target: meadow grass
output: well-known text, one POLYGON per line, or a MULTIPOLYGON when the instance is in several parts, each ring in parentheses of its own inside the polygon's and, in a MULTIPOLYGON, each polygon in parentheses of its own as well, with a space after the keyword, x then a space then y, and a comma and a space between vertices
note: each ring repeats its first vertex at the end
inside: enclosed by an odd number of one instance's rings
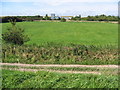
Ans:
POLYGON ((2 87, 5 88, 118 88, 118 78, 117 76, 109 75, 111 76, 100 75, 84 74, 67 74, 55 73, 44 71, 40 71, 35 73, 33 72, 24 72, 9 70, 4 70, 3 68, 2 72, 3 70, 3 78, 2 87))
MULTIPOLYGON (((61 43, 65 45, 67 44, 69 45, 71 43, 77 44, 90 45, 104 45, 108 44, 113 45, 117 45, 118 41, 118 26, 117 24, 107 23, 100 23, 92 22, 94 23, 88 22, 21 22, 16 24, 19 25, 17 26, 24 28, 27 35, 29 35, 31 40, 25 44, 44 44, 48 42, 61 43)), ((4 23, 2 24, 3 28, 2 31, 5 32, 8 26, 9 28, 10 24, 11 23, 4 23)))

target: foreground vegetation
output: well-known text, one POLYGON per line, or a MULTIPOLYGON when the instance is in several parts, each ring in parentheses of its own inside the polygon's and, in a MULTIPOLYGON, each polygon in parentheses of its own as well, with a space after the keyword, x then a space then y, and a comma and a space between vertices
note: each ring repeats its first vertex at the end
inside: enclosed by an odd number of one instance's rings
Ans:
POLYGON ((23 46, 16 45, 12 45, 8 44, 3 46, 2 54, 3 58, 3 62, 16 63, 25 63, 48 64, 82 64, 91 65, 108 64, 118 64, 118 54, 117 47, 111 46, 95 46, 93 45, 89 46, 81 45, 77 45, 71 44, 71 46, 63 46, 59 44, 58 45, 56 44, 49 43, 45 45, 21 45, 23 46))
POLYGON ((5 88, 118 88, 118 77, 116 76, 110 76, 112 75, 108 76, 100 75, 82 74, 69 74, 53 73, 44 71, 36 72, 37 73, 29 72, 24 72, 9 70, 4 70, 3 68, 3 80, 2 87, 5 88))

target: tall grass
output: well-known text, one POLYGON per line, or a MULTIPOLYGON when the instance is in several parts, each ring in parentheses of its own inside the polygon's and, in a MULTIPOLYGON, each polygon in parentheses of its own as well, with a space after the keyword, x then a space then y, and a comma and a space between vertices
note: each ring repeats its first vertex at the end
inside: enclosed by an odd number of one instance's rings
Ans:
POLYGON ((89 64, 103 64, 104 61, 104 64, 117 64, 118 55, 117 48, 114 48, 116 47, 110 45, 102 46, 98 46, 90 45, 88 46, 84 45, 80 45, 72 44, 68 46, 65 46, 61 44, 54 44, 49 43, 45 45, 25 45, 21 46, 13 45, 8 45, 8 44, 3 46, 3 51, 2 49, 3 55, 3 62, 12 62, 29 63, 46 63, 44 62, 52 63, 56 63, 63 64, 72 63, 72 64, 77 63, 88 62, 92 62, 89 64), (97 61, 96 60, 100 61, 97 63, 96 63, 97 61))

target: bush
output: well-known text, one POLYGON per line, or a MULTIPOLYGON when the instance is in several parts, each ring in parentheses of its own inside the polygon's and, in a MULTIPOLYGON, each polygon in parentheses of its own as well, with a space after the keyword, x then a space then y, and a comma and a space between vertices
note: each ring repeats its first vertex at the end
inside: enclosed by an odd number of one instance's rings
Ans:
POLYGON ((61 22, 66 22, 66 19, 65 18, 61 18, 61 22))
POLYGON ((14 19, 10 19, 10 23, 12 24, 12 27, 7 29, 7 33, 6 31, 3 35, 2 33, 2 39, 7 43, 17 44, 20 45, 25 44, 23 43, 29 41, 29 37, 23 34, 24 33, 24 29, 20 28, 16 26, 16 20, 14 19))

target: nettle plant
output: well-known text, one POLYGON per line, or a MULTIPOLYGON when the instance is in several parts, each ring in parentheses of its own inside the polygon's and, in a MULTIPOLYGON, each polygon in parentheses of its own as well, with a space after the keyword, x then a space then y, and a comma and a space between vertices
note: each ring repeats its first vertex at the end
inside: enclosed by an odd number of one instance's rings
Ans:
POLYGON ((11 43, 17 45, 22 45, 26 42, 30 40, 28 36, 26 35, 24 35, 24 29, 21 28, 16 26, 16 19, 10 19, 9 22, 11 23, 12 27, 11 27, 6 30, 8 31, 3 34, 2 35, 2 39, 7 43, 11 43))

